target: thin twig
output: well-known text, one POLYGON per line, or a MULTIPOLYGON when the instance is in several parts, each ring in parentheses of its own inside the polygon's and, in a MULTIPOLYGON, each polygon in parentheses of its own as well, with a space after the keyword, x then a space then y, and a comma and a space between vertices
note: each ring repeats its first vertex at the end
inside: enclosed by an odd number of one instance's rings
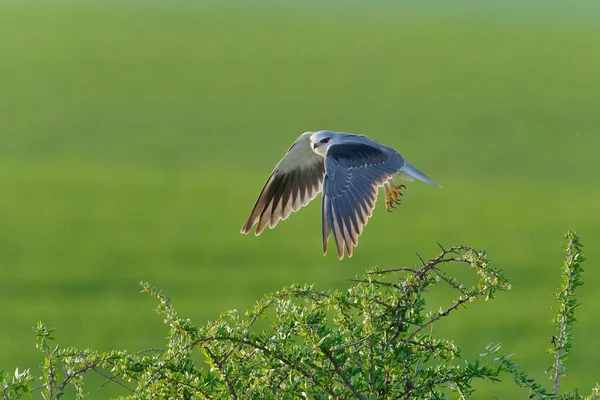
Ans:
POLYGON ((406 340, 409 341, 413 339, 416 334, 426 327, 430 325, 440 319, 449 315, 449 313, 457 309, 462 305, 473 300, 476 297, 486 292, 488 287, 485 287, 472 296, 466 297, 456 301, 453 305, 449 307, 441 313, 439 312, 433 317, 424 323, 420 325, 410 334, 406 340))
POLYGON ((230 380, 226 370, 223 365, 222 360, 219 360, 210 349, 207 348, 206 351, 209 357, 213 359, 219 370, 225 382, 232 399, 237 400, 238 398, 237 394, 235 390, 235 387, 230 380))
POLYGON ((372 275, 387 274, 397 272, 406 272, 417 273, 417 269, 405 267, 401 267, 399 268, 387 269, 383 270, 371 271, 368 272, 368 275, 372 275))
POLYGON ((104 374, 100 369, 96 368, 92 368, 92 370, 96 372, 106 379, 106 381, 101 384, 97 389, 101 389, 107 385, 107 384, 112 382, 117 384, 123 387, 129 391, 135 394, 135 390, 129 387, 123 383, 119 381, 117 376, 104 374))
POLYGON ((424 266, 426 265, 426 263, 419 253, 415 252, 415 254, 418 258, 420 261, 423 267, 424 266))
POLYGON ((348 380, 341 369, 340 369, 339 365, 335 360, 330 352, 324 349, 323 352, 327 358, 331 363, 337 375, 341 378, 342 382, 353 394, 356 398, 362 400, 366 400, 366 397, 361 394, 348 380))
POLYGON ((371 333, 366 336, 360 339, 353 342, 349 343, 330 349, 331 352, 335 352, 340 351, 345 349, 359 344, 366 341, 372 337, 374 333, 371 333))

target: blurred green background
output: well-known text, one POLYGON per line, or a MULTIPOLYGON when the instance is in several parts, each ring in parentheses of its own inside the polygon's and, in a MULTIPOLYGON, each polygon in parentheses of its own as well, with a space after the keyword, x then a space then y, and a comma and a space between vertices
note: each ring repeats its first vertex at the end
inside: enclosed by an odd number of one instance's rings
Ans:
MULTIPOLYGON (((292 283, 315 283, 320 288, 347 288, 349 279, 373 265, 388 267, 416 264, 415 250, 427 258, 438 254, 436 240, 445 245, 462 244, 483 248, 512 281, 514 288, 488 304, 479 303, 436 325, 436 334, 454 337, 467 356, 477 355, 490 341, 500 342, 528 372, 546 382, 544 371, 552 361, 543 351, 551 344, 551 292, 558 286, 562 234, 571 227, 581 234, 588 258, 566 388, 588 389, 600 379, 598 305, 600 216, 597 154, 600 143, 600 3, 591 0, 578 2, 335 2, 141 2, 0 2, 0 367, 10 370, 40 365, 32 328, 38 319, 57 329, 59 344, 100 349, 161 347, 167 329, 152 311, 154 300, 139 293, 138 281, 148 281, 166 292, 180 313, 200 325, 231 308, 246 310, 265 293, 292 283), (391 215, 378 207, 353 258, 339 262, 332 252, 323 258, 320 247, 320 207, 317 201, 259 238, 238 233, 271 169, 300 133, 318 128, 362 133, 398 149, 408 160, 443 185, 441 190, 420 183, 409 184, 402 206, 391 215)), ((526 391, 514 389, 509 376, 504 384, 479 384, 475 398, 525 398, 526 391)), ((94 400, 121 393, 116 386, 98 390, 89 385, 94 400)), ((444 296, 432 295, 432 307, 444 296)))

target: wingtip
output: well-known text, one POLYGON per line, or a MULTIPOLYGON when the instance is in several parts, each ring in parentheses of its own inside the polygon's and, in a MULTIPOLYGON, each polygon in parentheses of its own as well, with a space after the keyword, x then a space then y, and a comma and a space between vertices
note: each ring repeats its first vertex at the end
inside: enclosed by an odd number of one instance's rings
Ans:
MULTIPOLYGON (((241 228, 240 232, 241 234, 246 235, 250 233, 254 225, 250 225, 246 224, 241 228)), ((254 233, 256 235, 254 236, 259 236, 264 230, 264 226, 263 228, 259 230, 258 226, 254 233)))
MULTIPOLYGON (((337 255, 338 260, 341 261, 344 259, 344 252, 343 249, 341 253, 338 252, 337 255)), ((325 256, 327 255, 327 251, 328 249, 326 245, 325 245, 323 249, 323 256, 325 256)), ((351 258, 352 256, 352 254, 348 254, 348 257, 351 258)))
MULTIPOLYGON (((252 223, 248 220, 242 227, 240 231, 240 233, 245 235, 249 234, 256 223, 252 223)), ((255 236, 259 236, 264 230, 266 226, 261 227, 261 225, 257 226, 254 232, 255 236)))
POLYGON ((240 233, 245 235, 249 233, 252 227, 253 226, 250 226, 248 219, 243 225, 240 230, 240 233))
MULTIPOLYGON (((339 252, 336 254, 339 261, 341 261, 344 259, 345 253, 343 247, 341 253, 339 252)), ((323 252, 323 256, 326 256, 327 254, 328 248, 327 243, 324 243, 323 252)), ((353 254, 353 251, 351 250, 346 254, 348 258, 352 258, 353 254)))

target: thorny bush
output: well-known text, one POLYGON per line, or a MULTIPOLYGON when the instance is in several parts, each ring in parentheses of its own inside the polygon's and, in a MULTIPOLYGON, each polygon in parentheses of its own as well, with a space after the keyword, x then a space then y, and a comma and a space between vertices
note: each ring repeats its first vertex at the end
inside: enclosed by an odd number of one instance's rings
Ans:
MULTIPOLYGON (((564 362, 571 348, 571 330, 577 305, 574 289, 581 284, 581 245, 575 232, 569 232, 566 237, 563 283, 554 297, 559 301, 554 320, 557 332, 550 352, 556 359, 549 371, 554 384, 552 390, 546 389, 519 369, 509 356, 501 354, 499 345, 490 344, 478 359, 460 361, 461 349, 451 340, 433 337, 431 327, 436 321, 451 316, 458 308, 479 299, 490 300, 496 293, 511 288, 500 270, 490 265, 485 253, 466 246, 457 246, 445 249, 436 257, 416 268, 371 269, 347 291, 321 291, 310 285, 294 285, 267 296, 244 315, 234 311, 223 313, 218 320, 198 328, 174 310, 168 298, 148 283, 142 283, 142 289, 160 302, 157 309, 170 329, 165 349, 152 349, 135 352, 121 351, 100 352, 52 346, 52 331, 40 322, 36 328, 38 348, 45 354, 41 376, 35 377, 27 370, 0 374, 0 387, 4 399, 17 399, 34 392, 40 392, 44 399, 58 399, 68 390, 79 398, 85 396, 84 379, 88 373, 101 374, 106 384, 121 385, 126 399, 297 399, 441 399, 450 397, 467 398, 474 392, 473 383, 477 378, 497 382, 505 372, 532 397, 543 399, 583 398, 578 391, 558 395, 559 378, 565 374, 564 362), (455 300, 448 306, 433 312, 427 312, 424 293, 439 285, 448 285, 455 294, 455 300), (460 267, 467 267, 478 276, 478 282, 472 286, 460 282, 448 272, 460 267), (269 329, 261 331, 256 325, 259 320, 271 325, 269 329)), ((588 398, 600 398, 600 391, 597 386, 588 398)))

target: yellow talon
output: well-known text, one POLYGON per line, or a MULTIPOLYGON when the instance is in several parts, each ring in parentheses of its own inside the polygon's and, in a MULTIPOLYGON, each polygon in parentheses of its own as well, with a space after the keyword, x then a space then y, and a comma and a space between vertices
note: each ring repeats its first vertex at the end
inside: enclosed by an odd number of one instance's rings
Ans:
POLYGON ((390 212, 395 208, 395 204, 400 204, 403 193, 400 191, 406 187, 401 184, 399 185, 392 183, 386 184, 384 188, 385 192, 385 198, 386 210, 390 212))

